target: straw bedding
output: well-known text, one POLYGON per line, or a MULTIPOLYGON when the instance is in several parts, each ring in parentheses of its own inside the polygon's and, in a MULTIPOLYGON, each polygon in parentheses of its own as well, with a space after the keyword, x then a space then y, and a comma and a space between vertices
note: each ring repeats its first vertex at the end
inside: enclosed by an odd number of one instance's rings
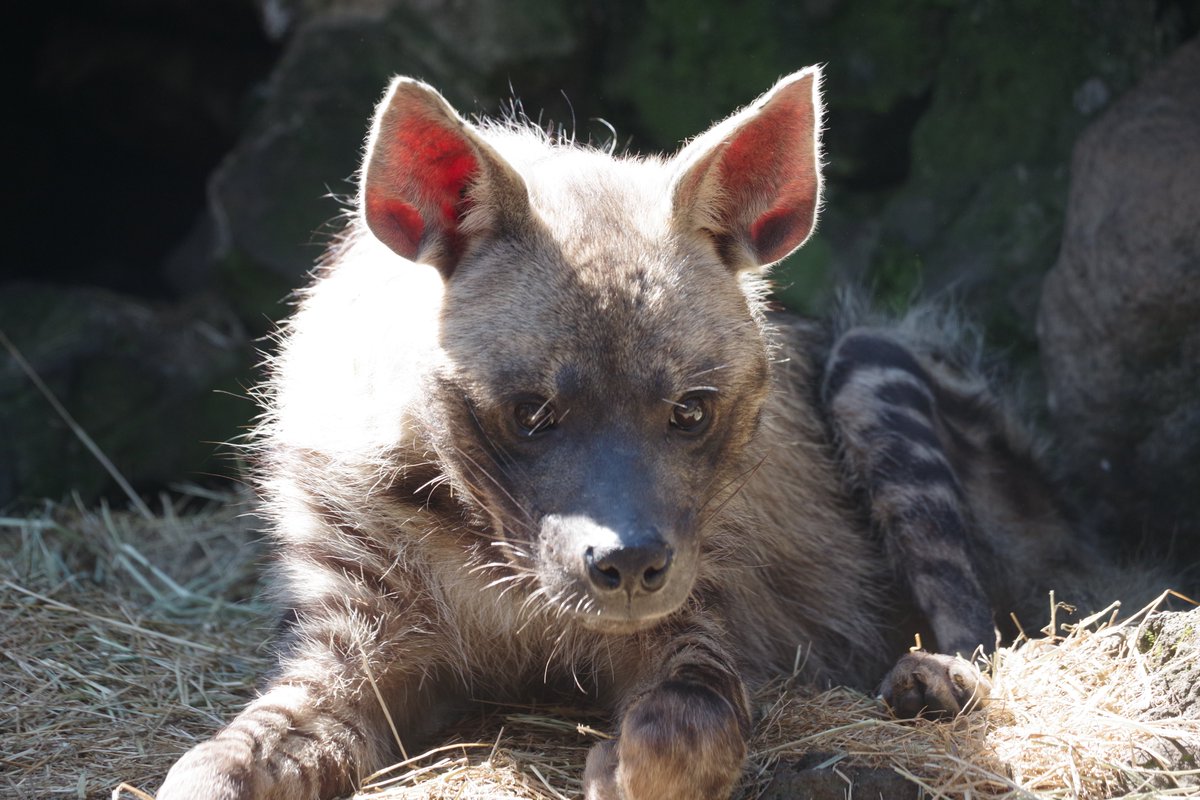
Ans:
MULTIPOLYGON (((187 489, 160 502, 152 514, 52 505, 26 518, 0 518, 0 794, 14 798, 146 798, 181 751, 211 733, 247 699, 270 664, 271 612, 255 599, 257 547, 252 520, 240 515, 237 504, 187 489)), ((1112 611, 1048 639, 1019 642, 993 657, 995 684, 989 708, 947 723, 897 723, 870 697, 844 689, 821 691, 782 682, 759 695, 762 714, 740 798, 869 797, 1023 798, 1200 797, 1200 611, 1166 614, 1147 609, 1121 622, 1112 611)), ((564 709, 485 708, 444 735, 442 747, 370 777, 355 799, 576 798, 587 748, 606 730, 604 721, 564 709)))

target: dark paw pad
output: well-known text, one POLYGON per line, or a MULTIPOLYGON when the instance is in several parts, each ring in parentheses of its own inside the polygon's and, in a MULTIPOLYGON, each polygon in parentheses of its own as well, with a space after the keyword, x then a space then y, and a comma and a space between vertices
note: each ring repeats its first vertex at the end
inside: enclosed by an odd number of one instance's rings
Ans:
POLYGON ((972 664, 958 657, 917 651, 904 655, 883 680, 880 690, 882 698, 897 718, 906 719, 921 717, 936 719, 951 717, 986 705, 991 688, 990 681, 972 664))

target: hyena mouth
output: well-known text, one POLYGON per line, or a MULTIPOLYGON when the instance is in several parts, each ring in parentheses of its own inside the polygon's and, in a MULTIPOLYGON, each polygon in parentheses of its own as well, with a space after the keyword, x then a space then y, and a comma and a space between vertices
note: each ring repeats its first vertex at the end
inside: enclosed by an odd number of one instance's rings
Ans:
POLYGON ((599 523, 587 516, 571 515, 548 515, 542 522, 538 570, 543 592, 560 613, 568 613, 586 627, 606 632, 623 633, 647 628, 679 609, 692 591, 695 580, 695 558, 688 548, 679 546, 678 536, 665 535, 653 526, 626 526, 619 531, 599 523))

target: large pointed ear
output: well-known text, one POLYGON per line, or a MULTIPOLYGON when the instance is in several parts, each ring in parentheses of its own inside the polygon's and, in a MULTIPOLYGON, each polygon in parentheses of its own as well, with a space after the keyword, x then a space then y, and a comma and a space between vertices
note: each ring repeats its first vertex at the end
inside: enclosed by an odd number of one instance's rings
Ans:
POLYGON ((436 266, 446 278, 453 273, 472 239, 529 216, 528 190, 519 174, 482 138, 476 129, 460 117, 435 89, 419 81, 403 77, 394 79, 376 111, 368 143, 360 187, 360 207, 370 230, 376 237, 404 258, 436 266))
POLYGON ((725 264, 735 271, 766 266, 781 260, 806 241, 814 228, 821 195, 820 152, 821 105, 819 96, 820 70, 815 66, 785 77, 752 105, 721 122, 686 146, 676 158, 678 173, 673 189, 673 217, 678 231, 711 236, 725 264))

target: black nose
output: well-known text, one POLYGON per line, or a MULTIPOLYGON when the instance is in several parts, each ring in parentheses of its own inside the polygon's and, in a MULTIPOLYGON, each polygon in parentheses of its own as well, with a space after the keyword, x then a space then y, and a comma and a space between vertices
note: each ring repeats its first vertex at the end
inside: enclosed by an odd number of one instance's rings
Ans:
POLYGON ((657 537, 652 540, 632 545, 605 548, 588 547, 585 556, 588 577, 593 587, 602 592, 624 591, 629 594, 656 592, 666 584, 672 556, 671 548, 657 537))

